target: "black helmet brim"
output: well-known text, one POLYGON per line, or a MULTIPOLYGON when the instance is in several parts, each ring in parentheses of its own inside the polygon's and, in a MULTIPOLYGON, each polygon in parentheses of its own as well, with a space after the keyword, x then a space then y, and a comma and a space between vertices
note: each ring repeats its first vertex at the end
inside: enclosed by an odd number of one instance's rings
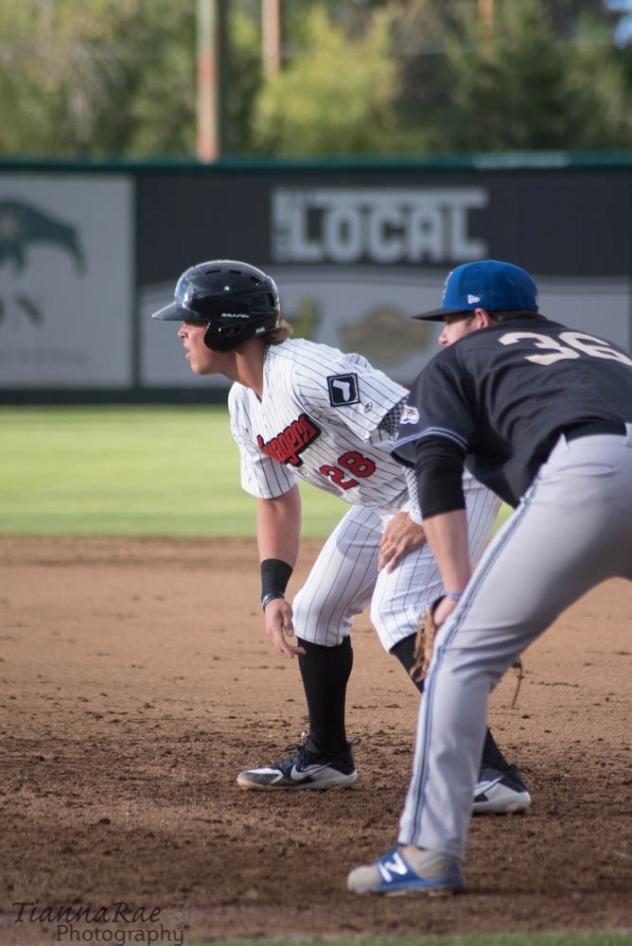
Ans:
POLYGON ((183 306, 177 302, 173 302, 152 313, 151 318, 162 321, 181 321, 200 322, 206 324, 206 320, 200 318, 199 314, 183 306))

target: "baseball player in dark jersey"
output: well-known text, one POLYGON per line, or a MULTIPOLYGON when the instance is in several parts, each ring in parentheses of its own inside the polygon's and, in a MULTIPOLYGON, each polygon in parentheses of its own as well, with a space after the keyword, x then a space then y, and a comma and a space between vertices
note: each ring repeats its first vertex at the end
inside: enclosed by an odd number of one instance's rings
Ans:
MULTIPOLYGON (((353 617, 370 605, 372 621, 385 648, 409 670, 413 666, 416 631, 427 606, 441 591, 441 578, 420 526, 412 521, 405 469, 390 455, 394 435, 408 392, 357 354, 345 354, 328 346, 289 337, 289 326, 281 321, 277 288, 270 276, 244 262, 220 260, 192 266, 178 281, 174 302, 153 317, 182 322, 178 332, 196 374, 222 373, 233 381, 228 400, 231 429, 240 452, 242 487, 257 499, 257 538, 261 562, 263 611, 267 635, 282 654, 297 656, 311 721, 307 741, 287 758, 239 773, 237 781, 242 789, 267 791, 340 788, 354 784, 357 774, 345 729, 345 692, 352 665, 351 632, 353 617), (300 530, 299 478, 338 496, 351 507, 330 536, 291 606, 284 593, 298 554, 300 530)), ((508 813, 527 809, 531 799, 516 768, 507 764, 488 731, 474 797, 474 810, 479 813, 508 813)), ((470 552, 477 561, 487 541, 500 500, 468 473, 463 483, 468 511, 470 552)))
POLYGON ((549 320, 538 312, 536 285, 526 271, 508 263, 486 260, 457 267, 447 278, 442 307, 416 318, 445 321, 442 340, 455 342, 435 357, 417 379, 409 400, 414 422, 400 428, 393 453, 415 472, 425 531, 440 569, 446 594, 433 612, 440 627, 420 712, 413 774, 401 820, 397 846, 372 865, 357 868, 350 873, 347 887, 356 893, 437 892, 462 888, 461 869, 490 691, 514 660, 570 605, 595 584, 616 576, 632 580, 632 359, 626 351, 604 339, 549 320), (491 543, 472 575, 467 546, 467 530, 460 481, 464 465, 516 508, 513 515, 491 543))

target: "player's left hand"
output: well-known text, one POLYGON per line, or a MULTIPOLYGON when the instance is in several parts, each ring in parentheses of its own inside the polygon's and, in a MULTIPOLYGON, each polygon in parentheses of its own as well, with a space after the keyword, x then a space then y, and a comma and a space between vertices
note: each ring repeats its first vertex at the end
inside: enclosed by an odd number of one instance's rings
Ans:
POLYGON ((414 523, 406 512, 399 512, 394 515, 385 528, 381 540, 378 567, 381 571, 385 566, 388 572, 392 572, 406 555, 420 548, 426 539, 423 527, 414 523))
POLYGON ((433 619, 437 629, 444 623, 457 606, 457 602, 444 596, 440 600, 433 612, 433 619))
POLYGON ((305 654, 304 648, 290 643, 287 638, 294 635, 291 604, 285 598, 278 598, 270 601, 265 608, 264 617, 266 634, 274 647, 287 657, 292 657, 305 654))

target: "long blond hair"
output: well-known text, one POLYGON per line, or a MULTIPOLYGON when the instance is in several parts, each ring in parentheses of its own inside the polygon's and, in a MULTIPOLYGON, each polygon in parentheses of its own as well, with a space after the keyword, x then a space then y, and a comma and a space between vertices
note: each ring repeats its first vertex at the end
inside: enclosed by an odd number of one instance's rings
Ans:
POLYGON ((292 336, 293 332, 293 328, 288 322, 283 319, 282 318, 278 325, 264 336, 263 339, 266 344, 273 345, 278 345, 282 343, 292 336))

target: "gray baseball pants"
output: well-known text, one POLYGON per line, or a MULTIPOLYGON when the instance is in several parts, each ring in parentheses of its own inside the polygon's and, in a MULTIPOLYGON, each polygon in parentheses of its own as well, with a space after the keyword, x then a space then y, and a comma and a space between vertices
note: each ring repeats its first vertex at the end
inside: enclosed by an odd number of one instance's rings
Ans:
POLYGON ((516 511, 486 550, 458 606, 440 630, 420 709, 413 773, 400 823, 399 842, 463 859, 487 719, 489 693, 514 660, 571 604, 596 584, 613 577, 632 578, 632 422, 626 436, 596 435, 568 441, 562 436, 516 511))

